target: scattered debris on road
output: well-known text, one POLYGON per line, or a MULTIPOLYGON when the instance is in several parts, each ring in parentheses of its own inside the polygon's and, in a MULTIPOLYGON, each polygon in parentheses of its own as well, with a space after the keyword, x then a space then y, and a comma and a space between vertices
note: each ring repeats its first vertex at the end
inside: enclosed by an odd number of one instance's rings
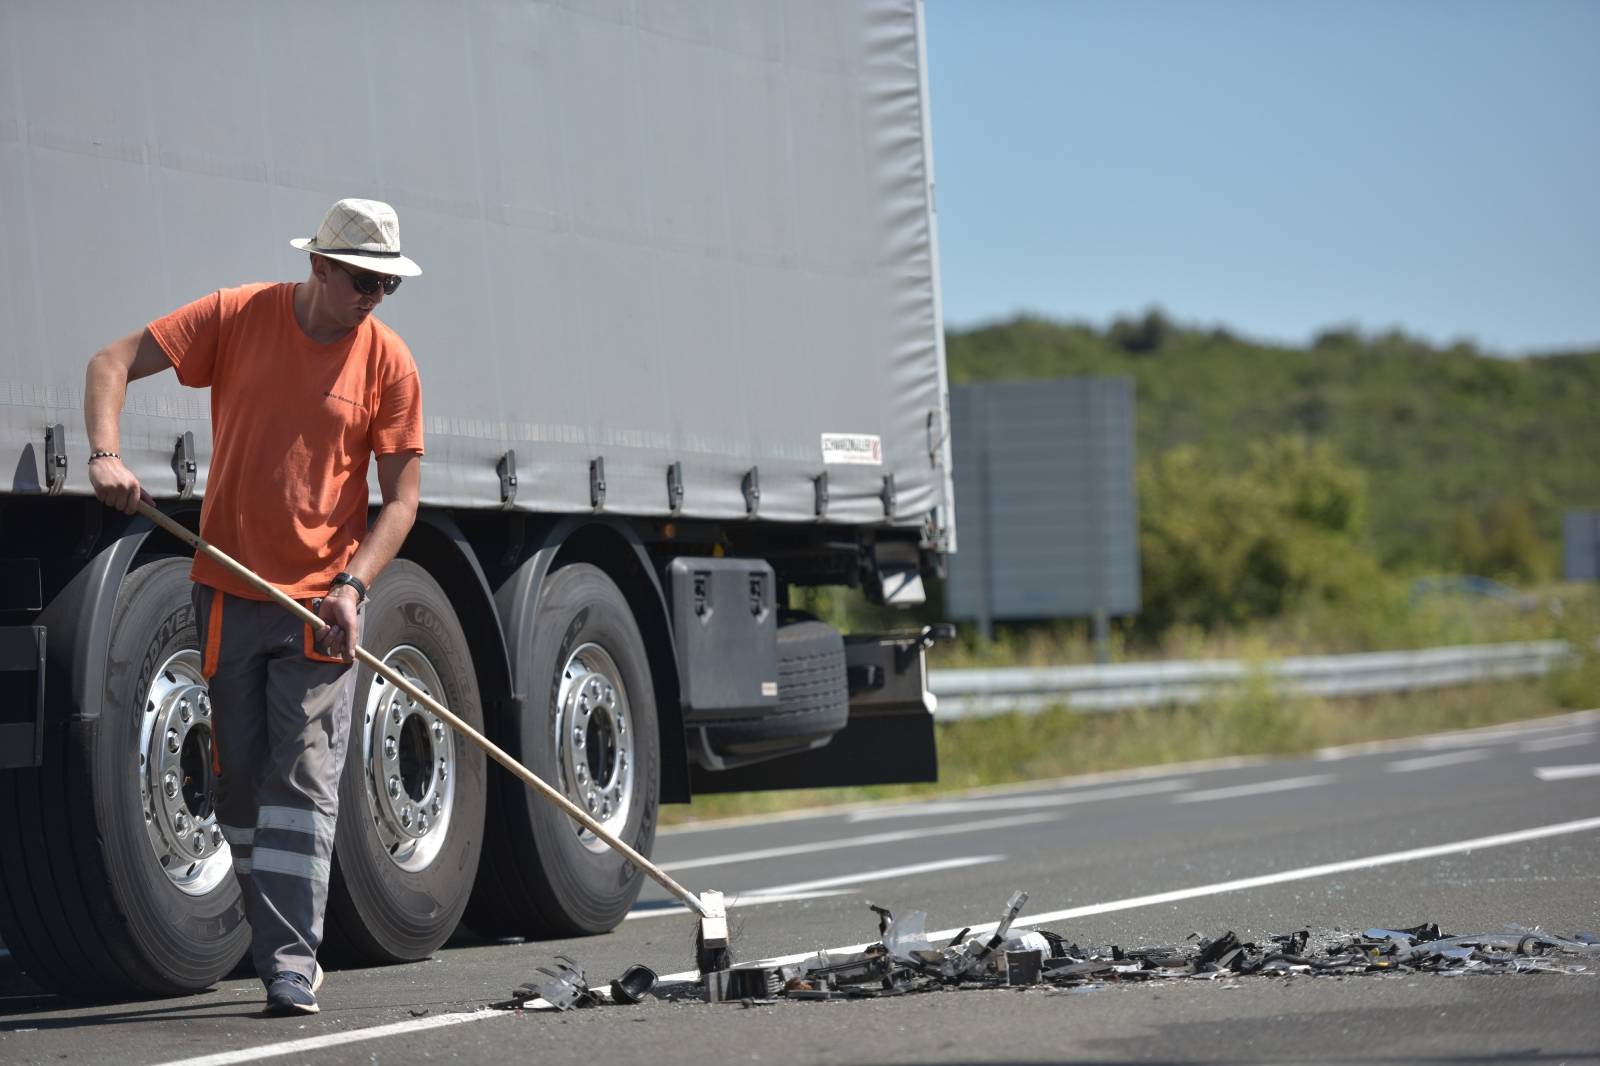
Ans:
MULTIPOLYGON (((1268 938, 1263 944, 1242 941, 1231 931, 1210 939, 1197 933, 1177 945, 1083 947, 1043 928, 1012 935, 1010 930, 1029 896, 1020 890, 1011 896, 992 933, 969 938, 965 928, 945 944, 933 944, 925 931, 927 914, 911 909, 898 918, 888 909, 868 904, 878 918, 880 940, 857 953, 819 952, 796 963, 746 964, 702 975, 701 981, 656 985, 656 974, 636 965, 612 983, 612 1002, 637 1002, 646 994, 677 1001, 692 999, 749 1006, 785 999, 816 1000, 879 998, 943 989, 1030 988, 1045 986, 1068 992, 1087 992, 1112 984, 1170 980, 1229 980, 1245 977, 1342 976, 1434 972, 1442 975, 1551 973, 1572 975, 1600 973, 1600 938, 1589 932, 1568 937, 1516 926, 1499 933, 1446 935, 1433 923, 1398 929, 1379 927, 1358 932, 1301 930, 1268 938)), ((556 956, 559 964, 518 989, 508 1006, 523 1007, 537 996, 560 1011, 604 1002, 604 997, 589 989, 581 967, 567 956, 556 956)))

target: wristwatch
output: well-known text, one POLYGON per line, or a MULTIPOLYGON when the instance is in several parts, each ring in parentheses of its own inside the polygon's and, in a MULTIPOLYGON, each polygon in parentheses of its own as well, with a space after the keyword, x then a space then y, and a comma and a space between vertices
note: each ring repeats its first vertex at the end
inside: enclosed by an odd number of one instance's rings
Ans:
POLYGON ((335 588, 341 585, 347 585, 353 588, 358 594, 358 603, 363 602, 367 597, 367 587, 361 580, 348 572, 341 572, 332 579, 329 588, 330 593, 335 588))

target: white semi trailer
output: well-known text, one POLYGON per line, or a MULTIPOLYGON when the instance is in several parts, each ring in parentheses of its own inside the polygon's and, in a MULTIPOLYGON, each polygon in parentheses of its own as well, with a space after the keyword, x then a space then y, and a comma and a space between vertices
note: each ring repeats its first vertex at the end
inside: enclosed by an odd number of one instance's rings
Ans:
MULTIPOLYGON (((425 268, 380 310, 416 353, 427 414, 422 513, 402 553, 373 590, 365 643, 648 854, 659 807, 703 792, 929 778, 936 772, 919 634, 844 634, 789 609, 793 589, 859 585, 876 602, 914 604, 954 541, 921 0, 416 0, 379 5, 201 0, 26 0, 0 5, 0 701, 0 940, 42 985, 92 996, 197 990, 231 971, 249 936, 210 803, 210 717, 181 544, 93 500, 81 397, 87 358, 103 344, 216 287, 306 275, 288 239, 308 235, 334 198, 365 195, 397 205, 406 251, 425 268)), ((369 960, 417 959, 436 949, 462 921, 483 935, 559 935, 611 929, 638 896, 640 875, 382 681, 362 675, 344 780, 328 921, 330 943, 369 960)), ((130 387, 121 437, 124 456, 167 513, 197 526, 211 453, 207 396, 161 374, 130 387)))

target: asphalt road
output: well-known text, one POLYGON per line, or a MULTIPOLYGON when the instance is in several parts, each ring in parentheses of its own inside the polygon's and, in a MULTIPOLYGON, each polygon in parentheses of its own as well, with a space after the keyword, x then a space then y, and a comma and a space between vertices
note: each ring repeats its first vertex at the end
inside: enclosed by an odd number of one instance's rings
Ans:
MULTIPOLYGON (((1031 920, 1086 944, 1177 942, 1193 931, 1257 938, 1301 928, 1407 926, 1430 920, 1457 934, 1536 924, 1555 933, 1600 932, 1600 711, 1521 725, 1391 743, 1291 760, 1241 760, 1072 779, 908 805, 879 805, 665 832, 655 854, 686 885, 737 894, 736 951, 746 961, 851 946, 877 937, 868 902, 927 911, 933 932, 993 922, 1014 888, 1031 893, 1022 924, 1031 920)), ((695 923, 652 885, 629 921, 607 937, 532 944, 454 943, 423 964, 330 972, 314 1019, 262 1019, 260 984, 240 978, 196 997, 87 1008, 40 994, 0 956, 0 1063, 487 1062, 593 1063, 1186 1062, 1600 1062, 1600 976, 1384 976, 1151 983, 1076 994, 1046 989, 941 993, 873 1001, 732 1006, 659 1002, 572 1012, 485 1012, 556 951, 574 955, 601 984, 633 962, 687 977, 695 923)))

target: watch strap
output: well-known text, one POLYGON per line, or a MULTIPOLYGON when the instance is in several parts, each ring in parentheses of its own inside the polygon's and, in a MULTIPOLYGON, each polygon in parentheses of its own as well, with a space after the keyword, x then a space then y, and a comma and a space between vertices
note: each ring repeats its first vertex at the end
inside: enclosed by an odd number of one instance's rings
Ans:
POLYGON ((329 587, 330 591, 334 588, 341 585, 349 585, 358 593, 358 602, 364 602, 368 594, 367 586, 358 578, 348 572, 341 572, 332 579, 329 587))

